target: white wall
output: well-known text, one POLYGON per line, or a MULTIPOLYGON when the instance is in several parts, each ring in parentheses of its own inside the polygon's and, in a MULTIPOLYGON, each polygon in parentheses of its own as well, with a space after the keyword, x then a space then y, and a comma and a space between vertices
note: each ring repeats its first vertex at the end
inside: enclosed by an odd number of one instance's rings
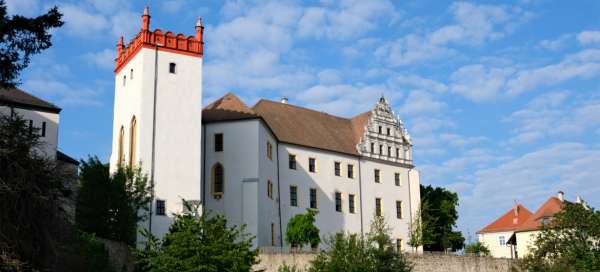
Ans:
POLYGON ((516 232, 517 246, 518 258, 522 258, 529 254, 531 250, 530 250, 534 245, 535 238, 536 238, 539 233, 539 231, 528 231, 524 232, 516 232))
POLYGON ((490 255, 497 258, 511 258, 511 246, 507 244, 503 245, 500 245, 500 237, 503 236, 506 243, 513 233, 511 230, 507 232, 483 233, 478 234, 479 241, 487 247, 490 251, 490 255))
POLYGON ((34 127, 39 129, 37 134, 41 135, 42 122, 46 122, 46 129, 45 136, 40 138, 41 145, 39 150, 50 159, 55 159, 58 143, 58 135, 59 121, 60 117, 58 113, 18 108, 4 106, 0 106, 0 113, 5 114, 11 114, 11 109, 25 120, 32 120, 34 127))

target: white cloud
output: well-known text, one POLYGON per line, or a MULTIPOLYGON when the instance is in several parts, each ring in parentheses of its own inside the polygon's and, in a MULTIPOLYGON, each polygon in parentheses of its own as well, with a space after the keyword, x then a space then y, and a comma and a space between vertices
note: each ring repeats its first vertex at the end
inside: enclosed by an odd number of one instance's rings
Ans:
POLYGON ((418 75, 412 74, 406 74, 408 75, 400 74, 391 80, 396 84, 397 84, 415 87, 419 89, 422 89, 439 93, 445 92, 448 88, 447 85, 441 82, 434 80, 422 77, 418 75))
POLYGON ((548 50, 555 51, 561 50, 562 49, 566 47, 568 43, 572 40, 573 36, 574 35, 568 34, 564 34, 559 37, 555 39, 551 40, 544 40, 540 41, 539 46, 548 50))
POLYGON ((64 27, 69 34, 80 37, 86 37, 91 38, 96 37, 98 32, 105 29, 109 24, 106 18, 99 14, 90 12, 85 10, 79 6, 69 4, 65 4, 60 7, 61 11, 64 15, 65 26, 64 27))
POLYGON ((452 92, 458 93, 475 102, 488 101, 496 98, 503 88, 507 79, 514 71, 510 68, 487 68, 480 64, 474 64, 461 67, 450 76, 451 82, 450 88, 452 92))
POLYGON ((10 16, 16 14, 26 16, 37 16, 40 8, 40 4, 38 0, 7 0, 6 3, 7 8, 7 12, 10 16))
POLYGON ((83 55, 84 60, 85 59, 92 64, 104 69, 109 69, 109 70, 114 68, 114 59, 116 58, 116 54, 115 50, 109 49, 105 49, 97 52, 90 52, 83 55))
POLYGON ((577 40, 583 45, 596 44, 600 43, 600 31, 581 31, 577 36, 577 40))
POLYGON ((408 115, 413 115, 427 113, 438 113, 447 106, 444 102, 437 100, 434 96, 429 93, 425 91, 419 90, 412 90, 409 94, 404 103, 400 109, 400 113, 408 115))

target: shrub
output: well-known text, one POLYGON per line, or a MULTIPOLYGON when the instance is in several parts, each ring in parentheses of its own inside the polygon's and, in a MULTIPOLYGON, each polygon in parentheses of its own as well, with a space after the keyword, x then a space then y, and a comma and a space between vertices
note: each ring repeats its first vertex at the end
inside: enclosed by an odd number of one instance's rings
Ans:
POLYGON ((313 248, 317 248, 321 241, 319 234, 319 229, 315 225, 315 216, 317 212, 312 209, 307 209, 307 213, 303 214, 298 214, 291 218, 288 224, 285 237, 286 241, 294 247, 302 247, 305 245, 309 245, 313 248))
POLYGON ((465 253, 472 254, 479 256, 489 256, 490 252, 488 248, 483 244, 480 242, 473 242, 475 243, 468 244, 465 248, 465 253))

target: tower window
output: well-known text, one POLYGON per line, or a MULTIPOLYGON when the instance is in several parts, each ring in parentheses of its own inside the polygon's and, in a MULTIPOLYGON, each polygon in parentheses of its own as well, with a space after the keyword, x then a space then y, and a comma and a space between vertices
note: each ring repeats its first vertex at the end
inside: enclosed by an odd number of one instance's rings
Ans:
POLYGON ((126 84, 126 74, 125 76, 124 74, 123 79, 122 85, 125 86, 126 84))
POLYGON ((165 200, 158 200, 157 198, 156 203, 156 215, 160 215, 162 216, 166 215, 166 204, 165 200))
POLYGON ((42 123, 41 136, 44 137, 46 136, 46 123, 45 121, 43 122, 42 123))
POLYGON ((176 74, 176 64, 174 63, 169 63, 169 73, 174 74, 176 74))
POLYGON ((316 159, 314 158, 309 158, 309 172, 313 172, 312 173, 316 172, 316 159))
POLYGON ((133 79, 133 69, 130 69, 130 79, 133 79))
POLYGON ((223 135, 222 133, 218 133, 214 135, 214 139, 215 143, 214 144, 215 152, 222 152, 223 150, 223 135))
POLYGON ((335 192, 335 208, 336 212, 342 212, 342 196, 340 192, 335 192))
POLYGON ((289 169, 294 169, 295 171, 296 167, 296 156, 292 154, 289 154, 289 169))
POLYGON ((398 219, 401 219, 402 217, 402 202, 400 201, 396 201, 396 214, 398 219))
POLYGON ((290 205, 296 207, 298 206, 297 191, 297 187, 295 186, 290 186, 290 205))
POLYGON ((317 198, 317 189, 315 188, 310 188, 310 208, 315 209, 319 208, 318 207, 317 198))
POLYGON ((213 197, 216 199, 220 199, 224 193, 224 170, 223 166, 219 163, 218 163, 213 166, 212 171, 212 189, 213 197))

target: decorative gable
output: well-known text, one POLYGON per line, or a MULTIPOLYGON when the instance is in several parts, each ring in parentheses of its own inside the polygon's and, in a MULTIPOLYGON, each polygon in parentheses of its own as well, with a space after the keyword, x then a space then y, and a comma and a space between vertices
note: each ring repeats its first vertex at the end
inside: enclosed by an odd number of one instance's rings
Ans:
POLYGON ((400 118, 396 116, 385 98, 382 96, 371 113, 370 117, 365 126, 364 132, 357 146, 358 151, 362 156, 394 162, 409 165, 413 165, 412 156, 412 145, 410 137, 400 118))

